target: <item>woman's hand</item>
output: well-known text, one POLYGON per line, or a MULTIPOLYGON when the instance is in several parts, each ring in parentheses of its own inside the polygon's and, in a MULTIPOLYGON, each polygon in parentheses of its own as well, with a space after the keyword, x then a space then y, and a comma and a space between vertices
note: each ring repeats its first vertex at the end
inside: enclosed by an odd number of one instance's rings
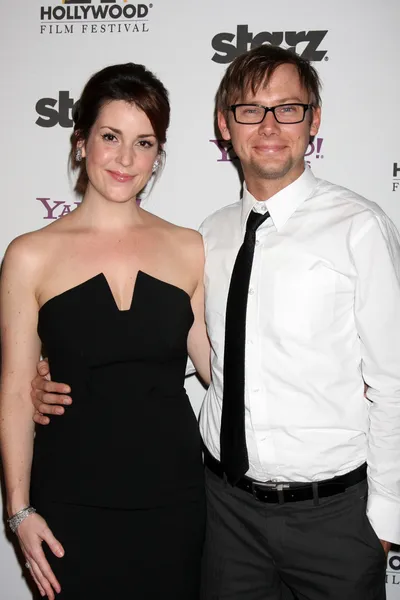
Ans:
POLYGON ((56 539, 47 525, 46 521, 36 513, 29 516, 18 526, 17 535, 30 572, 42 596, 46 595, 51 600, 55 600, 55 592, 60 593, 61 587, 54 574, 46 558, 42 548, 42 543, 46 542, 55 556, 61 558, 64 554, 64 550, 61 544, 56 539))

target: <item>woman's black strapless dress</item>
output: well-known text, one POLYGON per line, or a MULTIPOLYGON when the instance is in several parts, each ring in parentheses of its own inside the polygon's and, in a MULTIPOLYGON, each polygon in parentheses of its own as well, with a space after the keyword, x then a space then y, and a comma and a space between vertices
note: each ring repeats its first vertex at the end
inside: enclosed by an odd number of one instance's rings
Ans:
POLYGON ((181 289, 139 271, 130 309, 119 311, 105 276, 100 274, 46 302, 39 312, 38 331, 48 357, 53 380, 69 383, 73 402, 63 417, 52 419, 50 426, 37 428, 31 483, 31 501, 65 548, 65 555, 61 560, 44 550, 62 587, 60 600, 94 599, 159 600, 163 598, 189 600, 198 598, 201 556, 205 518, 205 505, 200 436, 196 419, 183 386, 187 356, 187 336, 193 320, 189 296, 181 289))

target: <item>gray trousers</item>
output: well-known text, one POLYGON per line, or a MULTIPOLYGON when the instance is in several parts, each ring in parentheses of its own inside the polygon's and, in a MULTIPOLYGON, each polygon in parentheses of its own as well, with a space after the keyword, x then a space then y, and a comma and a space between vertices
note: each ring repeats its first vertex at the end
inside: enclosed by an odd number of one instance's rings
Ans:
POLYGON ((317 506, 313 500, 282 504, 265 504, 255 499, 251 494, 231 486, 206 468, 207 512, 207 527, 202 569, 201 600, 385 600, 385 576, 386 558, 385 553, 366 515, 367 481, 351 486, 343 493, 319 500, 317 506))

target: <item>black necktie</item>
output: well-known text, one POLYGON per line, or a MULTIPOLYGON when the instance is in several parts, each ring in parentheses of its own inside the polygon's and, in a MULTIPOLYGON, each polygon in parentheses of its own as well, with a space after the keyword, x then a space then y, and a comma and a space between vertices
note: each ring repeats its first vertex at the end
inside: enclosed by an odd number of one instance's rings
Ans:
POLYGON ((253 260, 257 228, 269 217, 269 213, 262 214, 252 211, 247 220, 245 237, 236 259, 231 278, 226 311, 224 366, 224 385, 220 440, 221 461, 229 482, 233 485, 247 472, 249 465, 245 434, 245 354, 246 332, 246 316, 249 286, 253 260))

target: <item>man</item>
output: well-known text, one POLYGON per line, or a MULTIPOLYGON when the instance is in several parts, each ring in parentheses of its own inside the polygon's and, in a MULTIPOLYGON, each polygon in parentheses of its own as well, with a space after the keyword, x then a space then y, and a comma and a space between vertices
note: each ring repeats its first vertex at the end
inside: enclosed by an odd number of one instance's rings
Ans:
MULTIPOLYGON (((391 542, 400 543, 400 487, 397 469, 400 461, 400 255, 399 234, 380 207, 343 188, 315 178, 303 161, 310 137, 317 135, 321 117, 319 77, 310 64, 287 50, 265 45, 236 58, 227 70, 217 93, 218 124, 223 138, 231 141, 242 166, 245 182, 242 202, 227 206, 208 218, 202 226, 206 255, 206 318, 212 356, 212 379, 199 420, 205 447, 208 520, 204 559, 203 599, 277 600, 292 594, 303 600, 385 599, 385 563, 391 542), (364 398, 364 381, 369 387, 364 398)), ((41 413, 53 411, 36 402, 41 413)))

